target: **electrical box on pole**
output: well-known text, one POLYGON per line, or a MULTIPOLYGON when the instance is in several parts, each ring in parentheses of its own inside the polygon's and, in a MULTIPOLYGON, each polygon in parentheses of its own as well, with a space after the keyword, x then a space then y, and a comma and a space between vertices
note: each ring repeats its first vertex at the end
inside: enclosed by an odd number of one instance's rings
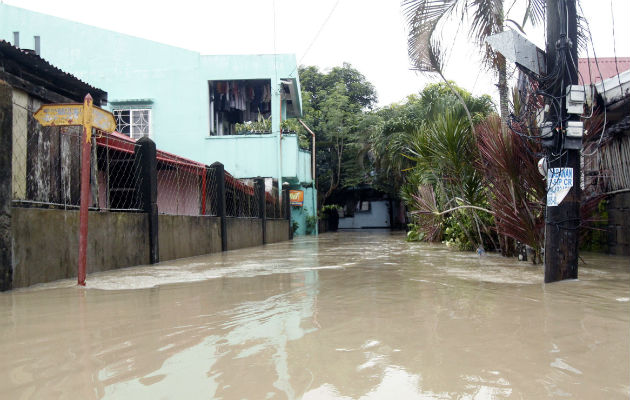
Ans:
POLYGON ((547 181, 547 193, 545 219, 545 283, 577 278, 578 266, 578 242, 580 223, 581 174, 580 165, 583 131, 583 124, 580 119, 589 96, 585 87, 578 85, 577 26, 576 0, 546 0, 547 43, 545 52, 514 31, 506 31, 488 37, 487 42, 494 50, 500 52, 505 58, 514 62, 532 79, 538 80, 539 85, 537 93, 545 98, 544 120, 539 122, 541 143, 546 152, 544 162, 539 163, 539 170, 544 173, 547 181))
POLYGON ((551 137, 542 141, 545 147, 548 168, 547 181, 548 194, 545 221, 545 283, 569 279, 576 279, 578 275, 578 243, 579 239, 581 188, 580 153, 582 145, 583 127, 580 119, 586 99, 584 88, 577 85, 578 81, 577 64, 577 23, 576 0, 547 0, 547 39, 546 48, 548 73, 543 87, 549 107, 544 121, 551 129, 551 137))

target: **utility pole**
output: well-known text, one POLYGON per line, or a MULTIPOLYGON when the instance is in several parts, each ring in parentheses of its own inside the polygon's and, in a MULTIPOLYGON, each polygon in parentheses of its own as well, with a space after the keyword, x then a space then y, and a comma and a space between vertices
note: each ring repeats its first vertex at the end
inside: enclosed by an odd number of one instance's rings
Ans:
POLYGON ((578 244, 579 238, 581 189, 580 178, 580 156, 583 131, 580 120, 583 108, 578 112, 575 108, 567 110, 570 97, 575 97, 580 88, 572 86, 578 84, 577 25, 576 0, 547 0, 547 38, 546 47, 548 79, 544 84, 546 103, 549 107, 543 132, 543 145, 546 149, 548 194, 546 212, 545 239, 545 283, 568 279, 576 279, 578 275, 578 244))

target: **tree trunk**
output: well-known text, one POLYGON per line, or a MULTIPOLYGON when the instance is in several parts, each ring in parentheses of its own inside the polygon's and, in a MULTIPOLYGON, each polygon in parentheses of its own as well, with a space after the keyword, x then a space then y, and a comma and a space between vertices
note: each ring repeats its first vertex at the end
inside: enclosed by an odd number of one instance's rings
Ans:
POLYGON ((509 114, 509 109, 508 105, 509 103, 507 81, 507 73, 506 62, 505 58, 501 55, 497 53, 497 66, 499 82, 498 83, 499 96, 500 108, 500 113, 502 125, 502 130, 505 135, 507 128, 507 121, 509 114))
MULTIPOLYGON (((500 113, 502 125, 502 130, 503 134, 507 134, 507 124, 509 113, 509 102, 507 80, 507 70, 505 57, 501 53, 496 53, 496 57, 498 76, 499 80, 498 84, 500 109, 500 113)), ((498 25, 498 32, 504 32, 503 24, 504 22, 503 5, 503 1, 497 2, 498 9, 497 11, 501 17, 497 19, 498 25)))

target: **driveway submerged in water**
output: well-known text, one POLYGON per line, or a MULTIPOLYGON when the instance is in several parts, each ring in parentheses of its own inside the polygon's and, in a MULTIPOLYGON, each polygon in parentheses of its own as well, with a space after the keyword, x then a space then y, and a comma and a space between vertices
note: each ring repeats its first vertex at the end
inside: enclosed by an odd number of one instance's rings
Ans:
POLYGON ((474 399, 534 398, 627 399, 630 393, 630 265, 627 258, 587 255, 579 271, 580 280, 543 285, 543 268, 493 255, 454 252, 441 245, 406 243, 403 236, 380 232, 343 232, 159 264, 89 275, 87 288, 78 288, 71 280, 1 294, 0 386, 3 398, 134 399, 474 399))

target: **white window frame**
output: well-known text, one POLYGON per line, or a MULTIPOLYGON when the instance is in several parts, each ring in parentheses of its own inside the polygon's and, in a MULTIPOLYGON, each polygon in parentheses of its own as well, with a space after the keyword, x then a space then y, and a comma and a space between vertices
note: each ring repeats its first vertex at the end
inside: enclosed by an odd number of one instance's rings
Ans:
POLYGON ((112 114, 113 113, 116 120, 117 128, 117 132, 127 135, 127 133, 124 133, 119 130, 119 121, 118 121, 120 112, 127 111, 129 112, 129 137, 134 139, 138 139, 144 136, 152 137, 152 109, 146 106, 140 107, 131 107, 119 106, 112 110, 112 114), (147 129, 146 134, 138 129, 138 125, 133 124, 134 118, 134 114, 144 111, 148 112, 147 129))

